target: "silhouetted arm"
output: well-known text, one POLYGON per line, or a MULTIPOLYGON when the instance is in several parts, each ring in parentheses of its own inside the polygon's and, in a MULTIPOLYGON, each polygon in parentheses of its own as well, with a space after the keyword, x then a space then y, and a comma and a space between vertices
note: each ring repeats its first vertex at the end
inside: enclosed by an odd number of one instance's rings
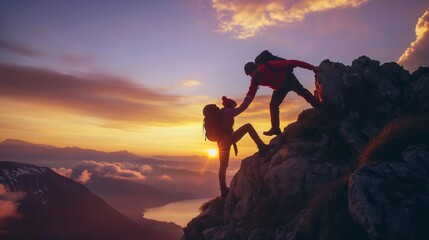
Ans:
POLYGON ((247 95, 244 99, 244 100, 239 107, 233 109, 233 113, 234 117, 238 115, 248 108, 248 107, 252 101, 254 99, 248 96, 247 95))
POLYGON ((249 89, 246 95, 246 97, 248 97, 252 99, 252 101, 255 96, 259 86, 258 85, 254 79, 252 79, 250 84, 249 89))

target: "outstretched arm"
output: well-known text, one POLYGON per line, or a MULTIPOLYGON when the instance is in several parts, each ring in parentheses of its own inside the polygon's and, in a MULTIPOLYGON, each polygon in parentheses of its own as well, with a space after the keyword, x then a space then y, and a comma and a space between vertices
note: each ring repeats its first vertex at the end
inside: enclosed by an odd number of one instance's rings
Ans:
POLYGON ((249 97, 252 101, 255 96, 259 86, 256 82, 257 81, 252 78, 251 83, 249 87, 249 89, 246 95, 246 97, 249 97))
POLYGON ((254 99, 248 96, 246 96, 240 106, 234 109, 234 114, 233 112, 234 117, 238 115, 248 108, 248 107, 252 101, 254 99))

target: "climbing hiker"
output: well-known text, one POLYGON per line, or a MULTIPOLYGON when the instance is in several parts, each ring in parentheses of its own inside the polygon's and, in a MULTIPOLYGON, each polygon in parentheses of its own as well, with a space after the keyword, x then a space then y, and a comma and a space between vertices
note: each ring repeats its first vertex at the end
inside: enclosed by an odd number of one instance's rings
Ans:
POLYGON ((255 96, 259 86, 267 86, 273 89, 270 105, 271 129, 270 129, 262 134, 269 136, 281 134, 280 126, 279 111, 280 105, 286 96, 288 92, 293 91, 302 97, 315 108, 319 108, 321 106, 321 102, 312 95, 309 90, 303 87, 294 74, 292 69, 299 67, 317 72, 321 70, 317 67, 305 62, 297 60, 288 60, 272 55, 269 51, 265 50, 255 58, 255 62, 247 62, 244 67, 245 74, 251 77, 251 83, 246 97, 253 99, 255 96))
POLYGON ((216 141, 219 149, 219 159, 220 163, 219 170, 219 180, 221 191, 221 196, 225 198, 229 190, 229 189, 226 185, 226 170, 228 166, 231 146, 234 146, 235 153, 237 156, 237 149, 235 145, 247 132, 256 144, 258 148, 260 156, 264 156, 268 152, 269 148, 261 139, 254 128, 250 123, 245 124, 236 130, 233 130, 234 118, 245 110, 249 105, 252 99, 250 97, 246 97, 241 105, 237 107, 237 103, 233 100, 223 96, 222 101, 223 107, 217 114, 213 104, 206 105, 203 110, 205 117, 204 123, 205 121, 206 136, 210 139, 208 140, 216 141), (217 134, 213 134, 209 137, 209 132, 214 130, 210 130, 211 126, 206 125, 215 125, 215 123, 209 124, 210 118, 221 119, 216 121, 221 123, 217 131, 217 134), (214 116, 220 113, 220 117, 214 116), (213 135, 217 135, 213 139, 213 135))

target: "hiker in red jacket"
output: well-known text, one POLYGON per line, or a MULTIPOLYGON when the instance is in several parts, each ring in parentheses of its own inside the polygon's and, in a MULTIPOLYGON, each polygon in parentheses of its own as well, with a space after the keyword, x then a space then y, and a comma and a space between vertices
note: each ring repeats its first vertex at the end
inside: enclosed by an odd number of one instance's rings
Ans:
POLYGON ((244 67, 245 74, 251 77, 251 83, 246 97, 254 98, 259 86, 267 86, 273 89, 273 91, 270 103, 271 129, 263 133, 268 136, 277 135, 281 134, 279 115, 279 107, 289 91, 293 91, 302 97, 315 108, 320 108, 321 102, 314 97, 308 90, 304 88, 293 73, 293 68, 298 67, 314 71, 315 72, 319 71, 319 68, 303 61, 295 60, 272 60, 265 64, 261 64, 257 65, 253 62, 246 63, 244 67))
POLYGON ((248 132, 250 136, 256 144, 259 150, 259 155, 263 156, 266 154, 269 148, 261 139, 255 130, 253 126, 249 123, 245 124, 239 128, 235 132, 233 129, 234 121, 234 117, 238 115, 244 111, 249 105, 252 100, 250 97, 246 97, 241 105, 237 107, 237 103, 233 100, 223 96, 222 98, 223 102, 222 103, 224 107, 221 109, 222 117, 222 123, 225 134, 217 141, 219 152, 220 167, 219 168, 219 179, 222 197, 226 196, 229 190, 229 189, 226 185, 226 170, 228 166, 229 162, 229 158, 231 146, 234 145, 235 154, 237 154, 237 149, 235 144, 248 132))

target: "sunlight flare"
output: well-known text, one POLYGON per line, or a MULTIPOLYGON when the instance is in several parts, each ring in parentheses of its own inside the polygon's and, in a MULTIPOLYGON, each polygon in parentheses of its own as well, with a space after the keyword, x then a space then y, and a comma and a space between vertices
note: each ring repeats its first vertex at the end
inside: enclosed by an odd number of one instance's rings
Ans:
POLYGON ((212 158, 216 157, 217 155, 217 149, 212 148, 207 150, 208 154, 209 157, 212 158))

